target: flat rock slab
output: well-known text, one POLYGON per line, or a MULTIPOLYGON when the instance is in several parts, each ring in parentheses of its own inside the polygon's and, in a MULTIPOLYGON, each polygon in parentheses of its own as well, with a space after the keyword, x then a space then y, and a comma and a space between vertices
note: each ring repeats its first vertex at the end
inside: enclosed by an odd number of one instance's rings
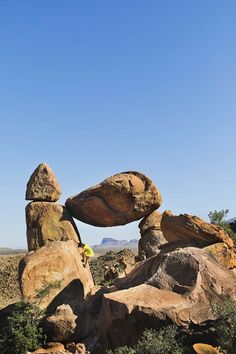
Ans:
POLYGON ((177 216, 173 215, 171 211, 165 211, 162 216, 161 223, 161 228, 164 236, 167 241, 172 243, 177 242, 189 242, 193 241, 197 246, 203 247, 212 244, 222 242, 226 243, 229 247, 233 248, 233 241, 225 231, 220 227, 216 225, 211 224, 204 221, 198 217, 187 214, 181 214, 177 216))
POLYGON ((79 220, 92 225, 101 227, 123 225, 139 219, 148 215, 160 206, 162 202, 162 198, 160 192, 151 180, 146 176, 138 172, 129 171, 129 172, 120 173, 106 179, 99 184, 86 190, 75 196, 70 197, 66 202, 66 206, 72 215, 79 220))
POLYGON ((54 173, 49 165, 45 163, 41 163, 34 171, 29 180, 27 184, 26 196, 25 198, 26 200, 43 201, 57 201, 60 197, 61 193, 61 189, 59 184, 56 178, 54 173))
POLYGON ((35 250, 45 245, 55 241, 64 241, 72 239, 79 243, 80 239, 80 236, 72 217, 64 206, 55 203, 47 202, 30 202, 26 207, 27 240, 28 244, 28 250, 30 251, 35 250))
POLYGON ((36 301, 43 308, 51 306, 52 310, 64 303, 69 304, 73 309, 82 302, 86 296, 94 286, 94 284, 90 270, 89 265, 84 268, 82 262, 80 250, 74 241, 57 241, 49 244, 41 248, 34 252, 29 253, 21 260, 19 268, 19 278, 21 291, 24 299, 31 302, 36 301))

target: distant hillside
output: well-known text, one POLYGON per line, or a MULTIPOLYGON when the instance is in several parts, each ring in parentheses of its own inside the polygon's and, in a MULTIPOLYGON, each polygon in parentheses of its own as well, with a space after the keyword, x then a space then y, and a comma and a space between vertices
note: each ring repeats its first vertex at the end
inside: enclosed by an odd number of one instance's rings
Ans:
POLYGON ((133 239, 129 241, 125 240, 118 240, 111 238, 103 238, 101 243, 102 244, 93 246, 94 247, 123 247, 121 246, 128 247, 132 247, 130 248, 137 247, 138 245, 138 241, 137 239, 133 239))

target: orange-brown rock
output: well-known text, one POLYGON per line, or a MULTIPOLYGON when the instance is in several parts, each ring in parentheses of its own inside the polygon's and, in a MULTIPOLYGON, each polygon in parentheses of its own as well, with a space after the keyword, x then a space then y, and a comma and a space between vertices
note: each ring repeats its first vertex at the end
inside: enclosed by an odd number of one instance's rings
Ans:
POLYGON ((77 325, 77 321, 78 316, 75 315, 71 307, 67 303, 62 305, 58 306, 55 313, 45 319, 43 327, 46 334, 47 332, 47 337, 54 342, 67 342, 74 339, 75 334, 77 325))
POLYGON ((51 168, 47 163, 41 163, 35 170, 31 176, 27 184, 26 196, 26 200, 43 201, 52 201, 50 202, 57 201, 60 197, 61 193, 61 189, 51 168))
POLYGON ((71 352, 66 350, 63 344, 61 343, 55 342, 51 342, 47 344, 45 348, 40 348, 30 354, 70 354, 71 352))
POLYGON ((157 211, 155 211, 149 215, 141 220, 139 224, 141 238, 138 245, 138 256, 136 259, 140 261, 141 260, 151 257, 159 253, 159 246, 167 242, 165 239, 161 230, 160 224, 162 216, 162 214, 157 211))
POLYGON ((28 244, 28 250, 30 251, 35 250, 49 243, 56 241, 64 241, 72 239, 78 242, 80 241, 79 233, 75 224, 72 218, 67 210, 64 206, 54 203, 46 202, 30 202, 26 207, 27 240, 28 244))
POLYGON ((230 269, 236 268, 236 253, 235 248, 229 248, 226 243, 220 242, 222 243, 218 243, 205 247, 204 249, 207 253, 211 254, 219 263, 225 266, 230 269))
POLYGON ((79 220, 92 225, 104 227, 109 226, 123 225, 141 218, 148 215, 161 205, 162 199, 160 192, 151 180, 146 176, 138 172, 129 171, 129 172, 120 173, 108 178, 101 183, 84 191, 77 195, 69 198, 66 202, 66 206, 72 215, 79 220))
POLYGON ((197 343, 193 345, 193 348, 197 354, 221 354, 221 353, 218 349, 217 347, 214 347, 208 344, 201 343, 197 343))
POLYGON ((145 327, 160 328, 164 323, 171 322, 183 327, 194 325, 200 325, 215 318, 212 309, 212 303, 224 301, 224 299, 236 299, 236 275, 225 267, 221 265, 210 255, 200 248, 188 247, 165 253, 165 244, 161 253, 138 264, 135 269, 124 278, 115 280, 115 286, 120 290, 104 295, 100 313, 98 326, 104 346, 112 348, 119 346, 134 344, 142 331, 145 327))
POLYGON ((140 233, 142 236, 147 232, 151 230, 154 230, 161 231, 161 226, 160 226, 162 215, 162 214, 155 210, 155 211, 150 214, 146 217, 141 220, 139 224, 140 233))
POLYGON ((20 286, 23 297, 26 301, 35 301, 39 303, 40 307, 44 308, 50 306, 50 313, 53 313, 57 307, 65 302, 74 308, 82 302, 87 294, 90 292, 94 285, 91 273, 88 265, 84 269, 82 262, 81 251, 73 240, 67 241, 56 241, 40 248, 37 251, 28 253, 22 260, 19 267, 19 276, 20 286))
POLYGON ((161 227, 163 234, 165 238, 168 242, 184 242, 188 243, 192 242, 199 247, 203 247, 212 244, 222 242, 226 243, 229 247, 233 247, 233 241, 225 231, 220 227, 216 225, 211 224, 204 221, 198 217, 187 214, 181 214, 177 216, 173 215, 171 211, 165 211, 162 216, 161 223, 161 227))

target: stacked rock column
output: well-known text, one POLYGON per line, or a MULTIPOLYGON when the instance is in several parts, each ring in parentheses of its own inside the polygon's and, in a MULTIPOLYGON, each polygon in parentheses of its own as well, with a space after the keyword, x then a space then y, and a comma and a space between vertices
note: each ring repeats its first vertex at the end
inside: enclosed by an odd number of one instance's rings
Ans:
POLYGON ((80 242, 80 237, 79 232, 71 216, 65 206, 55 203, 59 200, 61 193, 61 189, 52 170, 49 165, 42 163, 35 170, 31 176, 27 184, 26 196, 26 200, 33 200, 26 207, 27 242, 29 251, 34 251, 43 246, 52 242, 57 241, 75 240, 76 242, 80 242))

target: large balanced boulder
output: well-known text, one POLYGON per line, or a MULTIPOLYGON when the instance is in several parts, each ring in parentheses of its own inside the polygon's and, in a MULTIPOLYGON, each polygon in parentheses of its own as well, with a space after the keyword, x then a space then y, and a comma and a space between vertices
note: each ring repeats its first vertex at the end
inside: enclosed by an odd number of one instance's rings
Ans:
POLYGON ((139 241, 138 248, 138 255, 137 259, 142 260, 154 256, 160 252, 159 246, 167 242, 162 233, 160 225, 162 216, 158 211, 154 211, 153 213, 142 219, 139 225, 141 237, 139 241))
POLYGON ((236 299, 236 277, 234 273, 218 263, 213 257, 201 249, 192 247, 185 248, 165 253, 164 249, 160 254, 141 262, 127 277, 115 280, 115 287, 122 290, 103 295, 103 300, 99 318, 99 330, 104 346, 114 348, 118 346, 134 344, 145 327, 159 328, 165 323, 173 323, 186 328, 192 325, 197 326, 214 319, 212 304, 220 303, 226 299, 236 299))
POLYGON ((43 201, 47 201, 52 202, 57 201, 60 197, 61 193, 61 189, 59 184, 50 166, 45 163, 41 163, 35 170, 31 176, 27 184, 26 196, 26 200, 43 201))
POLYGON ((233 248, 233 240, 229 236, 222 228, 217 225, 210 224, 204 221, 198 217, 187 214, 181 214, 177 216, 173 215, 171 211, 165 211, 162 216, 161 223, 161 228, 164 236, 167 241, 173 243, 177 242, 181 242, 192 243, 200 247, 202 247, 216 243, 222 242, 226 243, 229 247, 233 248))
POLYGON ((160 192, 151 180, 146 176, 138 172, 129 171, 129 172, 120 173, 106 179, 101 183, 82 192, 75 196, 70 197, 66 202, 66 206, 72 215, 79 220, 92 225, 104 227, 109 226, 123 225, 141 218, 148 215, 161 205, 162 199, 160 192))
POLYGON ((71 239, 80 242, 80 236, 77 228, 71 216, 65 207, 61 205, 55 203, 47 202, 30 202, 26 207, 27 240, 28 244, 28 250, 30 251, 35 250, 49 243, 56 241, 65 241, 71 239))
POLYGON ((24 299, 31 302, 36 301, 43 308, 48 307, 52 314, 58 306, 65 303, 70 305, 73 310, 78 309, 86 296, 94 286, 93 279, 88 264, 85 268, 82 263, 81 250, 73 240, 67 241, 56 241, 40 248, 37 251, 28 253, 21 261, 19 267, 19 278, 21 291, 24 299))

